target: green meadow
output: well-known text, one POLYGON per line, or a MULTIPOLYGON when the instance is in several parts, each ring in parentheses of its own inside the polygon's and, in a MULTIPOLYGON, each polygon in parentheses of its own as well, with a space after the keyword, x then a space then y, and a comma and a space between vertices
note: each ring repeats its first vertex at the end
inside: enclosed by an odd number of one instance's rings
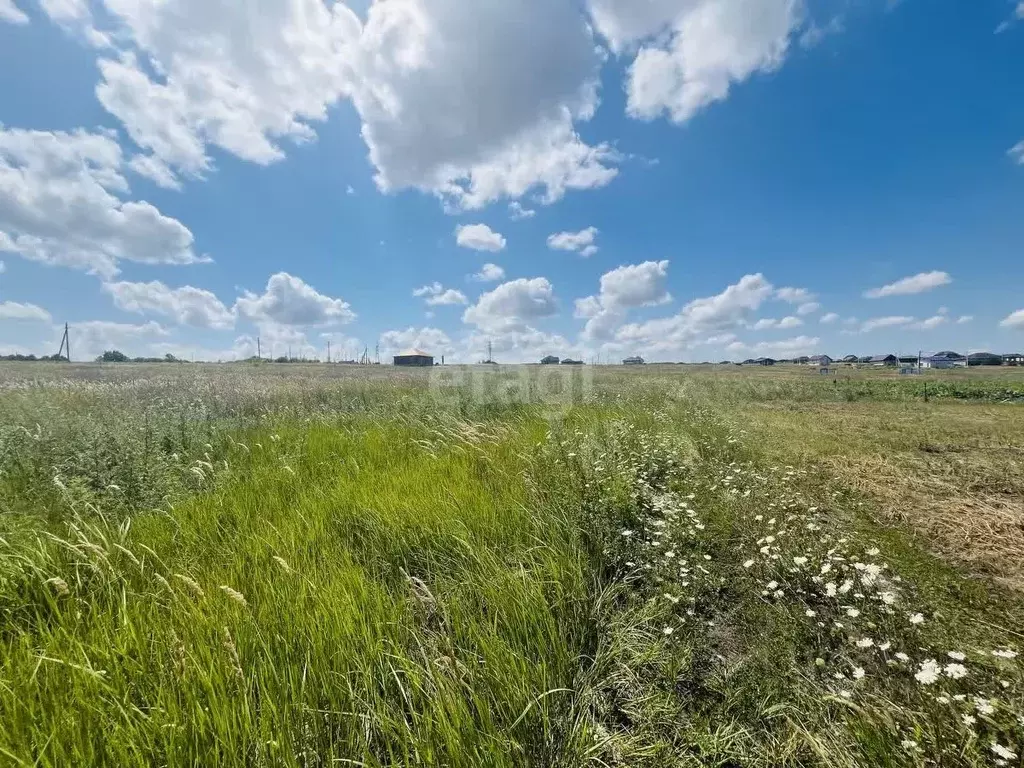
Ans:
POLYGON ((1024 748, 1024 434, 1024 375, 1013 370, 934 372, 919 377, 846 369, 826 378, 811 370, 664 366, 589 368, 543 375, 539 369, 463 368, 440 389, 436 372, 357 366, 10 364, 0 370, 0 766, 510 766, 1019 766, 1024 748))

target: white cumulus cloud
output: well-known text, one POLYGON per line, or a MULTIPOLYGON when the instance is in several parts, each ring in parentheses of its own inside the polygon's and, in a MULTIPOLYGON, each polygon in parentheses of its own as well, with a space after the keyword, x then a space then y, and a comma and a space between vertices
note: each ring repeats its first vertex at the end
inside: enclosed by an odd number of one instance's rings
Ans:
POLYGON ((1022 141, 1013 146, 1008 152, 1009 156, 1019 164, 1024 165, 1024 139, 1022 141))
POLYGON ((472 324, 485 331, 523 329, 527 328, 530 322, 552 316, 557 313, 557 303, 552 285, 546 278, 539 277, 530 279, 522 278, 504 283, 481 296, 475 305, 468 308, 463 315, 464 322, 472 324))
POLYGON ((837 313, 831 312, 821 316, 818 321, 823 324, 830 324, 834 323, 839 320, 840 317, 837 313))
POLYGON ((468 303, 466 296, 460 291, 453 289, 445 289, 441 283, 435 281, 434 283, 417 288, 413 292, 413 297, 423 297, 427 306, 454 305, 463 305, 468 303))
POLYGON ((787 316, 781 319, 771 318, 763 318, 756 321, 752 327, 754 331, 773 329, 791 329, 803 325, 803 321, 799 317, 793 316, 787 316))
POLYGON ((39 306, 29 303, 21 303, 8 301, 0 302, 0 320, 35 321, 49 322, 51 319, 51 314, 39 306))
POLYGON ((565 231, 550 235, 547 239, 547 246, 554 250, 560 250, 580 253, 583 257, 588 257, 599 251, 594 241, 599 232, 597 228, 591 226, 577 232, 565 231))
POLYGON ((643 262, 639 264, 621 266, 602 275, 600 282, 600 291, 597 296, 576 300, 576 317, 589 317, 588 321, 582 333, 583 338, 590 340, 611 338, 619 325, 624 321, 629 310, 638 307, 660 305, 672 300, 666 288, 669 260, 643 262))
POLYGON ((470 278, 477 282, 496 282, 505 278, 505 270, 497 264, 489 263, 485 263, 478 272, 470 278))
POLYGON ((803 22, 803 3, 798 0, 652 0, 638 9, 637 4, 628 0, 591 0, 596 26, 618 50, 643 41, 629 69, 627 86, 628 112, 636 118, 653 119, 664 113, 674 122, 683 123, 714 102, 724 100, 734 83, 741 83, 757 73, 772 72, 782 65, 794 36, 803 22))
POLYGON ((881 328, 901 326, 905 326, 915 322, 915 318, 908 316, 885 316, 870 319, 863 322, 861 329, 862 332, 869 332, 881 328))
POLYGON ((919 294, 951 283, 952 279, 948 273, 941 271, 931 271, 917 274, 880 287, 866 291, 864 297, 874 299, 893 296, 919 294))
POLYGON ((210 291, 190 286, 173 289, 158 281, 146 282, 121 282, 104 283, 103 290, 111 296, 115 305, 120 309, 141 314, 154 313, 170 318, 180 325, 186 325, 200 328, 229 329, 235 325, 235 313, 227 307, 210 291))
POLYGON ((932 330, 948 322, 948 318, 943 314, 937 314, 933 316, 910 324, 907 327, 917 330, 932 330))
POLYGON ((15 5, 14 0, 0 0, 0 21, 3 21, 14 24, 26 24, 29 20, 28 16, 15 5))
POLYGON ((148 264, 191 264, 204 260, 192 251, 193 235, 181 222, 163 215, 147 202, 125 201, 130 189, 122 173, 124 165, 121 149, 114 137, 108 133, 27 131, 0 127, 0 250, 11 251, 31 260, 85 270, 108 278, 119 272, 118 261, 125 260, 148 264))
POLYGON ((802 305, 814 301, 815 297, 808 289, 792 287, 782 287, 775 290, 775 298, 788 303, 796 305, 802 305))
POLYGON ((457 246, 479 251, 498 252, 506 248, 506 239, 499 233, 494 231, 487 224, 474 224, 470 225, 460 225, 455 231, 457 246))
POLYGON ((283 158, 282 140, 307 141, 315 137, 311 124, 326 119, 327 110, 349 87, 353 54, 359 35, 359 20, 343 3, 328 4, 315 0, 270 0, 257 6, 223 0, 101 0, 115 29, 112 38, 120 47, 120 56, 101 59, 97 95, 104 108, 121 120, 132 139, 167 167, 191 175, 201 175, 213 166, 208 150, 211 145, 249 161, 264 164, 283 158))
POLYGON ((322 294, 299 278, 284 272, 280 272, 271 276, 262 295, 247 292, 236 300, 235 309, 239 315, 258 323, 270 323, 288 326, 343 324, 353 321, 356 316, 347 302, 322 294))
POLYGON ((1000 327, 1015 329, 1024 329, 1024 309, 1013 312, 1000 322, 1000 327))
POLYGON ((773 294, 773 286, 760 274, 749 274, 717 295, 696 299, 685 305, 677 315, 622 326, 615 331, 615 341, 654 353, 673 352, 706 342, 709 338, 719 338, 747 326, 750 318, 773 294))
POLYGON ((536 211, 533 209, 524 208, 518 201, 513 201, 508 205, 509 215, 512 220, 522 220, 531 218, 536 215, 536 211))

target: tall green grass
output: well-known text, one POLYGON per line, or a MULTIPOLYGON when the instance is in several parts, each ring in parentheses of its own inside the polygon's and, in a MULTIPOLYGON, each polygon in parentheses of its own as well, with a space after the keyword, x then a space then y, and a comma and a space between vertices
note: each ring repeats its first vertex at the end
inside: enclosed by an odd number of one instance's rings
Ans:
POLYGON ((566 716, 582 653, 593 640, 589 615, 594 587, 572 516, 558 507, 538 508, 522 477, 532 469, 525 452, 544 424, 524 422, 489 432, 484 426, 431 450, 427 432, 356 418, 335 426, 252 434, 229 458, 230 474, 215 491, 179 504, 171 513, 142 513, 118 525, 94 511, 75 509, 65 532, 24 532, 6 545, 0 584, 4 617, 4 695, 0 700, 0 755, 28 765, 330 765, 554 765, 565 758, 573 726, 566 716))

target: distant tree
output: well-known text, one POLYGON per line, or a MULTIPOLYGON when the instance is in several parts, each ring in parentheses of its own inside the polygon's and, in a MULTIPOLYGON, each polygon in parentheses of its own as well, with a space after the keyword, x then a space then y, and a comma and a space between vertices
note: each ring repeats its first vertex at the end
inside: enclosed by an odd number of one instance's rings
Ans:
POLYGON ((180 362, 173 354, 167 353, 164 357, 164 362, 174 363, 175 362, 180 362))
POLYGON ((97 362, 111 362, 118 363, 129 362, 130 360, 127 355, 117 350, 108 350, 97 358, 97 362))

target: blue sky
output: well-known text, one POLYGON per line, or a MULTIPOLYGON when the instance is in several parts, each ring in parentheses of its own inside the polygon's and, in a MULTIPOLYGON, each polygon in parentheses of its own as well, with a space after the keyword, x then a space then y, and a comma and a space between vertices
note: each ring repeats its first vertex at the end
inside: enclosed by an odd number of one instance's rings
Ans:
POLYGON ((380 343, 383 356, 414 346, 457 361, 479 361, 491 341, 498 360, 535 360, 546 354, 684 360, 827 354, 1024 349, 1024 296, 1021 289, 1024 207, 1024 2, 937 0, 529 0, 521 1, 400 0, 335 4, 314 0, 264 0, 258 13, 234 0, 0 0, 0 352, 53 353, 67 321, 77 360, 117 347, 133 355, 172 354, 224 360, 251 355, 258 335, 266 351, 323 356, 329 339, 337 356, 380 343))

